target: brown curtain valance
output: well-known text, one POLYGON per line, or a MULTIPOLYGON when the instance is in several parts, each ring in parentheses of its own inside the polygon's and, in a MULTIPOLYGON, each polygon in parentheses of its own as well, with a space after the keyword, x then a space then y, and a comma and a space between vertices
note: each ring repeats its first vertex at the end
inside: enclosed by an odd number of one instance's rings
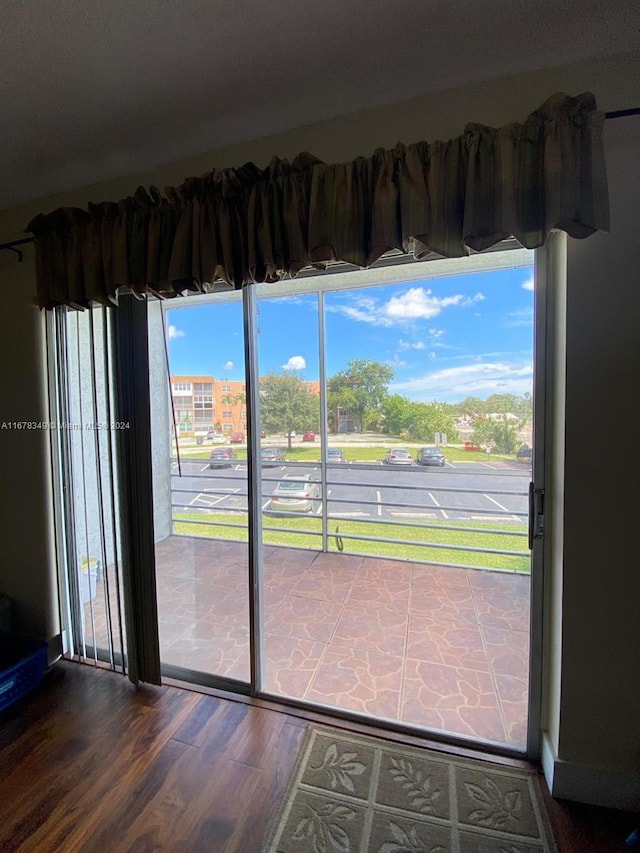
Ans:
POLYGON ((462 136, 445 142, 402 144, 347 163, 327 164, 304 152, 291 161, 276 158, 263 170, 250 163, 238 168, 217 170, 164 190, 139 188, 131 198, 88 205, 88 209, 62 208, 34 218, 27 227, 35 236, 39 306, 47 308, 62 304, 84 308, 92 303, 116 303, 118 287, 130 287, 134 292, 173 296, 221 279, 233 287, 295 276, 302 268, 339 260, 365 268, 390 249, 399 249, 420 259, 433 252, 455 258, 513 236, 527 248, 540 247, 553 227, 579 239, 608 227, 608 201, 602 141, 603 114, 597 111, 594 97, 587 93, 574 97, 554 95, 523 122, 498 129, 470 123, 462 136))

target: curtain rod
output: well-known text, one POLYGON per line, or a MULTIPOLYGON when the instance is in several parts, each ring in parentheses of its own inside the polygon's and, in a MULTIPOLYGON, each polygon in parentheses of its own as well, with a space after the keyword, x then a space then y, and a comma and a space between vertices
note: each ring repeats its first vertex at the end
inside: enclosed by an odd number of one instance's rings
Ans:
MULTIPOLYGON (((18 261, 22 263, 23 257, 23 252, 15 247, 18 246, 33 243, 34 237, 29 237, 0 244, 0 251, 5 250, 14 252, 18 257, 18 261)), ((621 118, 636 115, 640 115, 640 107, 633 108, 604 112, 605 120, 621 118)))

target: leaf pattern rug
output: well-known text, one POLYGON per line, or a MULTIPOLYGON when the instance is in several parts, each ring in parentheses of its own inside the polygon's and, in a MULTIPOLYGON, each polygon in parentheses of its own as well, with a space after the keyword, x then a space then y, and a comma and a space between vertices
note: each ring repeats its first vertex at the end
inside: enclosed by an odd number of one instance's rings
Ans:
POLYGON ((261 853, 557 853, 539 787, 540 781, 537 771, 508 767, 479 760, 472 760, 316 726, 310 727, 284 801, 261 853))

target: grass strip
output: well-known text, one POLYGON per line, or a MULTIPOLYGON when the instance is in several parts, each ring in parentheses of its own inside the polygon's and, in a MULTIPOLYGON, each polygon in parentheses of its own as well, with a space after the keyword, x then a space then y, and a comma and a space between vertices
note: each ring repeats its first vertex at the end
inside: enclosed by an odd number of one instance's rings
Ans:
MULTIPOLYGON (((530 556, 526 539, 501 534, 495 530, 513 530, 514 525, 469 523, 475 530, 451 530, 448 526, 465 527, 465 522, 442 522, 437 529, 402 525, 379 524, 375 522, 342 519, 330 521, 328 543, 330 551, 340 551, 339 544, 346 552, 436 563, 453 563, 473 567, 501 569, 527 573, 530 569, 530 556), (520 551, 521 555, 490 553, 486 551, 461 551, 456 546, 509 551, 520 551), (384 542, 352 538, 356 536, 379 537, 388 540, 384 542), (412 545, 396 541, 403 539, 411 540, 412 545)), ((265 543, 300 548, 322 549, 322 522, 320 517, 296 516, 277 517, 263 513, 263 539, 265 543)), ((174 534, 191 535, 247 542, 247 529, 226 526, 224 522, 236 524, 247 515, 227 513, 177 513, 174 517, 174 534)))
MULTIPOLYGON (((373 447, 351 446, 332 442, 329 447, 342 447, 347 462, 364 462, 373 463, 382 461, 390 445, 382 445, 373 447)), ((442 448, 447 461, 454 463, 474 462, 515 461, 515 457, 502 454, 490 454, 474 451, 465 451, 461 448, 447 447, 442 448)), ((290 450, 283 446, 287 460, 293 462, 310 462, 319 463, 321 459, 321 450, 320 445, 308 447, 294 447, 290 450)), ((211 452, 210 448, 191 452, 184 452, 181 456, 182 461, 187 461, 191 459, 208 459, 211 452)), ((415 456, 415 451, 420 447, 425 445, 398 442, 396 446, 404 447, 415 456)), ((246 461, 247 456, 246 449, 242 448, 236 451, 238 461, 246 461)))

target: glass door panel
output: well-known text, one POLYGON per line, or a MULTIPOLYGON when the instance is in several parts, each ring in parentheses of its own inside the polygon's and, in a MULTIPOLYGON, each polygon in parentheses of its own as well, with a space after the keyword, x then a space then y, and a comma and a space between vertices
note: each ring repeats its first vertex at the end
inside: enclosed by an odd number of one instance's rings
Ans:
POLYGON ((151 317, 149 334, 151 370, 156 567, 161 657, 164 666, 215 676, 249 681, 248 536, 246 414, 242 305, 238 293, 185 299, 180 308, 158 309, 151 317))
POLYGON ((260 300, 259 335, 261 406, 266 445, 281 444, 290 456, 268 474, 263 468, 265 690, 329 707, 522 750, 526 747, 529 643, 530 564, 527 491, 531 473, 533 345, 533 260, 531 256, 508 269, 502 259, 480 271, 438 277, 439 263, 430 264, 424 281, 399 267, 396 281, 391 270, 367 273, 372 286, 350 286, 351 273, 316 278, 317 293, 260 300), (317 408, 325 449, 311 458, 297 434, 299 421, 292 428, 272 422, 267 383, 288 380, 303 368, 308 380, 320 379, 317 408), (316 471, 320 482, 319 512, 279 496, 316 471), (318 371, 309 373, 309 352, 320 352, 318 371), (310 318, 317 312, 320 319, 317 334, 310 318))
POLYGON ((295 697, 303 696, 320 647, 317 637, 330 604, 316 587, 315 560, 322 556, 324 538, 322 464, 325 428, 321 415, 318 315, 318 295, 314 293, 269 298, 269 286, 258 287, 258 341, 261 437, 263 569, 263 637, 264 687, 268 692, 295 697))

